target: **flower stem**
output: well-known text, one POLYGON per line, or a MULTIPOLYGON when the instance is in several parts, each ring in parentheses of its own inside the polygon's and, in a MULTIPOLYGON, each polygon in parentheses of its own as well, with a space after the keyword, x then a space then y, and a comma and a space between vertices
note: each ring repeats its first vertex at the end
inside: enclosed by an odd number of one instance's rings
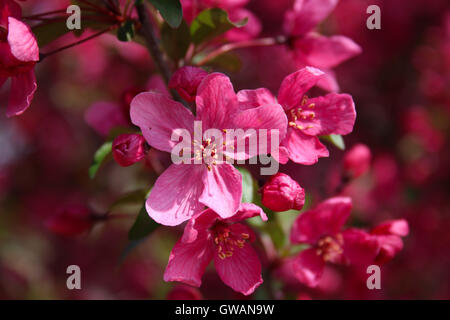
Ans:
POLYGON ((92 35, 88 37, 68 45, 59 48, 49 52, 40 54, 40 61, 47 57, 62 51, 76 46, 95 38, 103 34, 112 30, 117 27, 117 25, 113 25, 109 27, 92 35))
MULTIPOLYGON (((142 26, 142 34, 146 41, 148 49, 164 81, 167 86, 171 76, 171 71, 168 65, 165 60, 162 52, 159 47, 157 38, 153 29, 147 9, 143 3, 137 3, 135 5, 139 18, 139 20, 142 26)), ((182 101, 177 92, 173 90, 169 89, 174 99, 178 101, 182 101)))
POLYGON ((265 46, 269 46, 286 43, 286 38, 282 36, 276 37, 263 38, 245 41, 233 43, 229 43, 222 46, 206 55, 202 60, 197 63, 198 66, 201 66, 205 64, 219 56, 227 52, 241 48, 258 47, 265 46))

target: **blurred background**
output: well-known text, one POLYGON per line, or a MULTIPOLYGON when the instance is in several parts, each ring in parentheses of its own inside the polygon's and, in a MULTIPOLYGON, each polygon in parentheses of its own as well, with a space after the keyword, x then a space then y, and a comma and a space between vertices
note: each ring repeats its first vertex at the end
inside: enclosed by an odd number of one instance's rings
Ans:
MULTIPOLYGON (((101 168, 95 179, 90 179, 88 173, 94 153, 107 138, 110 127, 103 129, 101 121, 88 113, 96 108, 114 117, 117 127, 129 124, 126 111, 133 96, 143 90, 165 90, 145 48, 137 44, 119 42, 114 35, 107 34, 86 43, 48 58, 36 66, 38 88, 32 106, 21 116, 10 119, 0 112, 0 299, 96 299, 245 298, 223 285, 213 269, 207 269, 200 289, 164 282, 162 277, 171 249, 183 228, 159 228, 124 258, 123 253, 127 245, 127 233, 140 209, 139 205, 113 205, 118 198, 130 192, 147 189, 169 162, 168 155, 151 150, 144 162, 123 169, 112 160, 101 168), (95 211, 100 221, 84 233, 82 224, 66 232, 55 232, 55 219, 63 212, 95 211), (82 273, 82 290, 68 290, 66 268, 74 264, 80 266, 82 273), (102 221, 101 216, 112 207, 111 219, 102 221), (113 110, 123 110, 120 117, 113 110)), ((450 8, 447 0, 341 0, 333 13, 319 26, 322 34, 341 34, 350 37, 362 47, 363 53, 334 69, 342 92, 351 94, 355 101, 358 115, 354 132, 344 138, 348 149, 357 143, 365 143, 372 152, 370 171, 347 184, 341 193, 352 197, 354 205, 351 224, 367 228, 387 219, 404 218, 410 223, 410 234, 405 239, 405 247, 393 260, 382 267, 382 290, 367 290, 364 281, 348 268, 329 267, 319 288, 308 289, 297 282, 273 275, 270 280, 276 297, 292 299, 306 297, 314 299, 450 299, 450 201, 449 193, 450 33, 450 8), (381 30, 366 29, 367 7, 375 3, 381 7, 381 30)), ((283 77, 297 69, 288 46, 240 49, 235 51, 241 59, 241 70, 226 73, 231 77, 236 89, 266 87, 276 93, 283 77)), ((285 165, 280 168, 297 180, 308 193, 309 203, 329 196, 337 186, 345 152, 330 147, 330 158, 323 158, 314 166, 285 165)), ((261 36, 274 36, 282 33, 283 14, 294 1, 251 0, 247 7, 262 22, 261 36)), ((24 10, 28 12, 42 12, 46 7, 45 1, 28 1, 24 10)), ((267 298, 267 286, 261 285, 252 298, 267 298)), ((8 87, 0 90, 0 103, 3 111, 7 101, 8 87)), ((73 36, 64 36, 46 50, 73 41, 73 36)))

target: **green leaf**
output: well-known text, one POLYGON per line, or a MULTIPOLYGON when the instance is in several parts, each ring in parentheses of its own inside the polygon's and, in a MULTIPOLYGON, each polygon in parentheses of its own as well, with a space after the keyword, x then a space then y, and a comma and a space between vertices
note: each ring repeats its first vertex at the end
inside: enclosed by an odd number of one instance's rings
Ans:
POLYGON ((237 72, 241 69, 242 65, 242 62, 240 58, 237 54, 230 52, 226 53, 224 53, 209 61, 206 65, 209 66, 213 67, 215 69, 220 69, 226 71, 233 72, 237 72))
POLYGON ((181 24, 182 18, 182 8, 181 4, 179 0, 149 0, 150 3, 159 11, 161 15, 168 24, 173 28, 177 28, 181 24))
POLYGON ((92 180, 96 175, 98 171, 102 164, 106 162, 110 157, 108 156, 112 155, 112 143, 113 142, 109 141, 103 144, 96 152, 94 156, 93 163, 92 163, 90 168, 89 169, 89 176, 92 180))
POLYGON ((345 144, 342 136, 340 135, 332 134, 330 135, 320 136, 320 138, 332 144, 341 150, 345 150, 345 144))
POLYGON ((246 18, 236 23, 231 22, 226 11, 217 8, 213 8, 202 11, 194 20, 191 25, 190 30, 193 43, 198 44, 212 39, 218 36, 235 27, 242 27, 247 23, 248 19, 246 18))
POLYGON ((127 20, 118 28, 117 32, 117 36, 118 40, 125 42, 131 41, 134 37, 135 33, 134 25, 133 21, 129 20, 127 20))
POLYGON ((252 203, 254 198, 255 188, 254 182, 251 174, 247 169, 243 168, 237 168, 240 173, 241 173, 242 177, 242 203, 252 203))
POLYGON ((128 239, 133 241, 138 240, 144 238, 156 230, 159 225, 153 220, 149 216, 144 205, 140 211, 133 225, 129 231, 128 235, 128 239))
POLYGON ((185 56, 190 44, 190 31, 188 26, 184 20, 183 20, 179 27, 175 29, 171 27, 168 23, 164 23, 161 30, 161 40, 164 50, 170 58, 176 62, 185 56))

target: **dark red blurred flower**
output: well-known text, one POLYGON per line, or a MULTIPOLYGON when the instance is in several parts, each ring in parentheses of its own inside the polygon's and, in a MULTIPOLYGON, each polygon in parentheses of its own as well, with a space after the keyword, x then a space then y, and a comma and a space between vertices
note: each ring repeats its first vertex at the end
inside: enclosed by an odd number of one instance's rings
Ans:
POLYGON ((197 89, 204 77, 208 75, 207 72, 200 68, 190 66, 186 66, 179 69, 175 72, 170 80, 169 84, 169 88, 174 89, 178 92, 183 99, 189 102, 193 102, 195 100, 197 89))
POLYGON ((272 177, 261 189, 263 205, 272 210, 277 212, 291 210, 289 209, 302 210, 305 200, 305 193, 303 188, 294 180, 289 176, 283 173, 278 173, 272 177))
POLYGON ((366 145, 362 144, 356 144, 345 154, 344 158, 344 162, 343 164, 345 172, 351 177, 356 178, 362 175, 368 171, 370 167, 371 155, 371 151, 366 145))
POLYGON ((83 205, 69 205, 62 208, 54 215, 47 218, 45 222, 45 226, 52 232, 60 235, 69 236, 73 236, 78 235, 85 232, 91 228, 94 222, 92 217, 92 213, 90 209, 83 205))
POLYGON ((371 230, 371 234, 376 236, 378 242, 380 247, 380 250, 375 260, 375 264, 383 264, 393 259, 396 254, 403 248, 403 242, 401 238, 408 235, 409 231, 409 226, 407 221, 403 219, 387 221, 377 226, 371 230))
POLYGON ((143 136, 138 134, 121 134, 115 138, 113 142, 112 149, 113 156, 115 160, 119 165, 124 167, 129 166, 141 160, 145 157, 146 152, 145 147, 145 140, 143 136))

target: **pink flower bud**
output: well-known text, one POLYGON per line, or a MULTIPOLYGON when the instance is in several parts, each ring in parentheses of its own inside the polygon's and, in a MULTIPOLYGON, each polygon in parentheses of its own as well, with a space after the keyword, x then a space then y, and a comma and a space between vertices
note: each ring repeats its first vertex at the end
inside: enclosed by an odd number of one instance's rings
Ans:
POLYGON ((115 160, 119 165, 124 167, 129 166, 141 160, 145 157, 146 150, 145 149, 145 140, 143 136, 138 134, 121 134, 115 138, 113 142, 112 149, 113 156, 115 160))
POLYGON ((204 77, 208 75, 207 72, 200 68, 190 66, 186 66, 177 70, 173 75, 169 82, 169 88, 174 89, 179 93, 182 98, 188 102, 192 102, 195 100, 197 89, 204 77))
POLYGON ((262 196, 262 201, 263 205, 272 210, 277 212, 291 210, 289 209, 302 210, 305 200, 305 196, 304 189, 288 175, 281 173, 277 173, 276 175, 272 176, 268 182, 261 188, 262 196))
POLYGON ((366 145, 362 144, 356 144, 345 154, 344 159, 344 168, 345 172, 351 176, 351 177, 356 178, 362 175, 368 171, 370 167, 371 155, 370 149, 366 145))
POLYGON ((49 218, 45 221, 45 226, 52 232, 60 235, 69 236, 74 236, 82 233, 88 230, 92 227, 93 223, 92 214, 90 210, 86 207, 82 205, 71 205, 65 207, 61 209, 54 215, 49 218))

